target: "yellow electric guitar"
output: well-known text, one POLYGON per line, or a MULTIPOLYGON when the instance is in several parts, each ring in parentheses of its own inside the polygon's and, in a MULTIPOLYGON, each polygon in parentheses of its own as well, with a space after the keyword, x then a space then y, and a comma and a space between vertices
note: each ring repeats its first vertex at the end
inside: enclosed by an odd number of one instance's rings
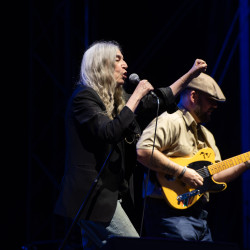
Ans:
POLYGON ((157 178, 161 186, 166 199, 170 206, 177 209, 187 209, 193 205, 203 196, 205 192, 218 192, 222 191, 226 189, 227 185, 228 184, 220 182, 215 182, 211 176, 216 173, 239 164, 245 162, 250 159, 250 151, 217 163, 215 163, 215 156, 214 151, 210 148, 204 148, 199 151, 195 156, 186 158, 169 158, 173 161, 183 166, 186 166, 193 169, 199 173, 204 179, 203 186, 196 189, 191 188, 180 180, 176 179, 174 180, 163 174, 157 172, 157 178))

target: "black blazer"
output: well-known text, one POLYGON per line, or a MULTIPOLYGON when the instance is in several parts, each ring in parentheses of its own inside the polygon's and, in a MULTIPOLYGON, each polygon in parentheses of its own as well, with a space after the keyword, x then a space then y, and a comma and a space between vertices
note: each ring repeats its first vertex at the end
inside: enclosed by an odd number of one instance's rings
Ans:
MULTIPOLYGON (((74 218, 91 187, 100 170, 106 161, 104 169, 93 191, 81 214, 80 218, 100 222, 109 222, 112 218, 115 211, 118 195, 129 194, 133 197, 133 190, 131 190, 131 179, 136 157, 135 154, 135 139, 133 144, 129 145, 124 141, 129 141, 142 133, 138 124, 135 118, 144 117, 141 121, 143 127, 154 118, 156 111, 156 103, 153 97, 147 96, 142 100, 135 115, 126 105, 122 110, 112 121, 104 114, 105 106, 95 91, 91 88, 79 85, 70 98, 66 114, 65 124, 66 128, 66 152, 65 171, 61 186, 61 190, 55 208, 55 213, 64 216, 74 218), (126 156, 126 152, 134 152, 133 156, 126 156), (130 157, 133 163, 126 162, 130 157), (132 151, 125 148, 129 146, 132 147, 132 151), (150 112, 151 108, 154 112, 150 112), (107 161, 108 154, 110 155, 107 161)), ((174 98, 170 87, 157 90, 160 97, 160 105, 161 109, 160 113, 164 111, 174 103, 174 98)))

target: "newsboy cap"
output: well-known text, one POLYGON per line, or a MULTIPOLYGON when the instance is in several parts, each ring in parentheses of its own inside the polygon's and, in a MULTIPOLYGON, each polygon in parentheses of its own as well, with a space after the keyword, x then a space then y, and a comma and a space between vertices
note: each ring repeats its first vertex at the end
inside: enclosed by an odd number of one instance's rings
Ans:
POLYGON ((213 99, 217 101, 224 102, 226 99, 221 89, 214 79, 208 75, 204 73, 199 73, 201 74, 197 77, 192 79, 190 83, 187 86, 187 88, 190 88, 199 90, 208 94, 213 99))

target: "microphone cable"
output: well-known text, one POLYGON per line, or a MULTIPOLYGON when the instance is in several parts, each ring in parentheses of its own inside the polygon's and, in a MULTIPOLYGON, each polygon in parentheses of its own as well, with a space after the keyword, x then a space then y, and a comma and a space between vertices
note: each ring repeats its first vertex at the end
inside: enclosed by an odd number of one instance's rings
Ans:
MULTIPOLYGON (((140 238, 142 234, 142 233, 144 218, 145 209, 146 203, 147 191, 149 179, 150 169, 149 167, 147 171, 146 181, 143 180, 143 186, 144 198, 142 212, 142 216, 140 230, 140 238)), ((157 111, 155 121, 155 128, 153 144, 152 150, 150 158, 150 162, 154 161, 153 160, 153 156, 155 144, 156 133, 158 120, 159 112, 159 104, 160 104, 158 96, 153 96, 157 98, 157 111)))

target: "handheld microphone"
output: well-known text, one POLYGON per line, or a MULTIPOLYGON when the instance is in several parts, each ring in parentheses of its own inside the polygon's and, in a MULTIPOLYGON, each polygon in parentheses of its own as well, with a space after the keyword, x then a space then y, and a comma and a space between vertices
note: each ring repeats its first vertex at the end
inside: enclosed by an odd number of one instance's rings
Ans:
MULTIPOLYGON (((140 81, 140 80, 139 76, 135 73, 131 74, 129 77, 129 81, 133 84, 137 85, 140 81)), ((157 98, 158 98, 156 94, 152 91, 148 92, 153 96, 157 98)))

